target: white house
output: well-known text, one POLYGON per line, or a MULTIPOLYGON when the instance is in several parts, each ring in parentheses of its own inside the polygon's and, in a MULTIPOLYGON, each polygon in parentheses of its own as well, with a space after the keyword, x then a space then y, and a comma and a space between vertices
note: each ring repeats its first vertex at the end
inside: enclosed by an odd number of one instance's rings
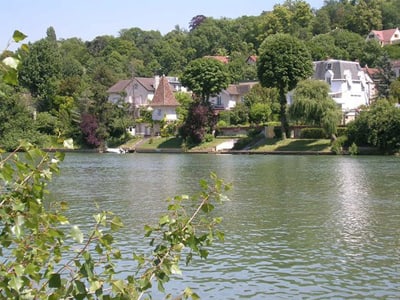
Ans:
POLYGON ((159 121, 163 120, 167 121, 173 121, 177 120, 177 116, 176 109, 179 105, 175 97, 167 78, 164 76, 162 76, 156 88, 155 94, 150 104, 152 111, 152 120, 159 121))
POLYGON ((367 41, 372 39, 376 39, 380 44, 382 46, 398 43, 400 43, 400 32, 398 28, 393 28, 395 29, 379 30, 372 30, 368 35, 366 39, 367 41))
MULTIPOLYGON (((153 99, 156 87, 160 81, 160 76, 156 76, 153 78, 139 77, 135 77, 131 79, 126 80, 122 80, 118 82, 107 90, 108 96, 108 100, 112 103, 116 104, 120 101, 124 101, 125 103, 129 103, 132 107, 132 109, 135 113, 135 117, 140 117, 138 114, 138 109, 142 107, 148 107, 152 100, 153 99)), ((186 89, 182 86, 177 77, 164 77, 167 79, 170 86, 173 91, 185 91, 186 89)))
POLYGON ((348 121, 353 118, 358 108, 363 105, 369 105, 374 96, 374 83, 370 77, 361 67, 358 62, 329 59, 327 60, 314 62, 314 72, 313 79, 322 80, 328 83, 330 87, 330 95, 341 108, 348 121))
MULTIPOLYGON (((120 102, 124 102, 129 104, 133 115, 136 118, 140 118, 140 112, 142 108, 148 110, 155 96, 156 89, 160 82, 160 76, 156 76, 152 78, 140 77, 136 77, 126 80, 121 80, 107 90, 108 96, 108 101, 117 105, 120 102)), ((182 86, 177 77, 162 77, 166 79, 169 86, 172 91, 186 91, 186 89, 182 86)), ((137 123, 135 130, 131 132, 137 135, 150 135, 150 125, 143 123, 137 123)))
POLYGON ((238 84, 233 84, 229 85, 226 89, 222 90, 217 96, 210 98, 210 101, 213 106, 215 110, 229 110, 235 107, 239 103, 243 102, 244 97, 257 82, 253 81, 249 82, 242 82, 238 84))

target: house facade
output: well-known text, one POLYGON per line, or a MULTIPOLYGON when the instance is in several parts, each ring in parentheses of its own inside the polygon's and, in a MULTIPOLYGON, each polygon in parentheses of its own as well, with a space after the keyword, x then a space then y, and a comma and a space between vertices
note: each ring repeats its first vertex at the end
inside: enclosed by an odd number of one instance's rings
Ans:
MULTIPOLYGON (((108 101, 115 104, 122 102, 130 104, 132 107, 132 111, 135 111, 135 117, 140 117, 138 114, 138 108, 147 108, 153 99, 156 88, 160 81, 160 76, 156 76, 152 78, 142 77, 135 77, 131 79, 126 80, 122 80, 118 82, 107 90, 108 96, 108 101)), ((177 77, 166 77, 164 76, 167 80, 170 86, 173 91, 186 91, 186 89, 182 86, 177 77)))
POLYGON ((222 90, 217 96, 210 98, 210 101, 215 110, 229 110, 235 107, 239 103, 244 102, 244 97, 257 82, 255 80, 250 82, 242 82, 238 84, 233 84, 229 85, 226 89, 222 90))
POLYGON ((366 39, 367 41, 373 39, 377 40, 380 44, 382 46, 389 45, 397 43, 400 43, 400 32, 398 28, 393 28, 395 29, 379 30, 372 30, 368 35, 366 39))
POLYGON ((363 70, 358 62, 329 59, 327 60, 314 62, 314 72, 313 79, 325 81, 330 85, 330 92, 329 94, 341 108, 344 114, 345 119, 345 123, 353 119, 361 105, 369 105, 376 95, 375 84, 368 74, 363 70))
POLYGON ((177 114, 176 109, 179 105, 176 99, 169 83, 166 77, 162 76, 158 84, 157 83, 155 94, 149 106, 152 111, 152 119, 155 121, 159 121, 163 120, 167 121, 177 121, 177 114))
MULTIPOLYGON (((108 101, 115 104, 121 103, 129 103, 131 111, 135 119, 140 118, 140 112, 142 109, 151 110, 154 108, 150 106, 154 98, 156 90, 161 81, 161 78, 166 81, 171 91, 186 91, 186 89, 182 86, 177 77, 161 76, 156 76, 152 78, 142 77, 135 77, 131 79, 119 81, 107 90, 108 96, 108 101)), ((132 133, 134 135, 150 135, 150 124, 138 123, 135 129, 132 133)), ((174 114, 172 111, 167 113, 169 117, 174 114)))

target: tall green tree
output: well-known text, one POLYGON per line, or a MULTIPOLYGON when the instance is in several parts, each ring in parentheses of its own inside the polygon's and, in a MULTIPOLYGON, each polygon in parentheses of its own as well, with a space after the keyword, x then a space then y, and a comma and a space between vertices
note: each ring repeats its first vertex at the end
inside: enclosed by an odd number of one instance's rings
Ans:
POLYGON ((384 53, 380 58, 377 63, 377 67, 379 70, 378 76, 379 80, 378 87, 378 93, 379 97, 383 98, 387 98, 389 95, 390 87, 391 83, 395 80, 395 75, 393 71, 391 63, 387 53, 385 51, 384 53))
POLYGON ((286 113, 287 103, 286 94, 295 88, 298 82, 309 77, 313 72, 311 57, 305 45, 301 40, 286 34, 276 34, 265 39, 260 48, 260 55, 257 64, 257 71, 259 80, 262 86, 266 87, 277 88, 279 92, 280 112, 280 119, 283 138, 286 138, 286 134, 288 130, 288 123, 286 113))
POLYGON ((225 65, 221 62, 212 58, 200 58, 190 62, 185 69, 180 79, 183 86, 188 87, 202 103, 208 103, 211 96, 216 96, 221 91, 229 85, 229 74, 225 65))
POLYGON ((392 153, 400 150, 400 109, 385 99, 381 99, 372 104, 369 110, 362 111, 356 119, 348 125, 348 137, 350 143, 354 142, 358 145, 368 145, 376 147, 387 153, 392 153))
POLYGON ((60 52, 56 43, 48 39, 42 39, 30 46, 30 50, 26 57, 23 58, 19 74, 20 82, 24 87, 28 88, 33 97, 37 100, 37 107, 39 111, 49 111, 54 109, 54 98, 57 94, 58 85, 61 78, 62 63, 62 59, 60 52))
POLYGON ((204 139, 206 135, 212 133, 215 128, 217 120, 210 102, 209 99, 211 96, 215 96, 222 90, 228 86, 229 82, 229 74, 224 64, 217 60, 212 58, 200 58, 190 62, 188 66, 185 69, 181 79, 182 84, 190 89, 194 94, 195 101, 190 105, 187 119, 182 126, 180 132, 184 139, 190 138, 191 143, 196 144, 201 143, 204 139))

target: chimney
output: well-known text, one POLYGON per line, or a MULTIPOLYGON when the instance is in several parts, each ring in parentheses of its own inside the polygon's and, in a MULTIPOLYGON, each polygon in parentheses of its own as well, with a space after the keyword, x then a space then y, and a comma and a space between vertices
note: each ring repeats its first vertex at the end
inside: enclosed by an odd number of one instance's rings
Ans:
POLYGON ((160 80, 160 76, 159 75, 155 75, 154 82, 154 89, 157 90, 160 80))

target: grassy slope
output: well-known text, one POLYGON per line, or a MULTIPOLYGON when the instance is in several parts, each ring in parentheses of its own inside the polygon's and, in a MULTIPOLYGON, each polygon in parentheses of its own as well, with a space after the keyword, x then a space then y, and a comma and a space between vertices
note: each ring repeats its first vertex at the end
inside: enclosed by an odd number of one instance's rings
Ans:
MULTIPOLYGON (((288 139, 284 140, 272 139, 262 139, 253 147, 248 150, 257 152, 274 151, 319 151, 330 152, 330 139, 324 139, 319 140, 309 139, 288 139)), ((136 147, 142 149, 173 149, 182 149, 182 140, 178 138, 164 138, 156 137, 152 139, 146 139, 136 147)), ((215 147, 227 139, 218 138, 211 141, 213 142, 204 143, 189 150, 194 152, 199 151, 212 151, 215 147)))

